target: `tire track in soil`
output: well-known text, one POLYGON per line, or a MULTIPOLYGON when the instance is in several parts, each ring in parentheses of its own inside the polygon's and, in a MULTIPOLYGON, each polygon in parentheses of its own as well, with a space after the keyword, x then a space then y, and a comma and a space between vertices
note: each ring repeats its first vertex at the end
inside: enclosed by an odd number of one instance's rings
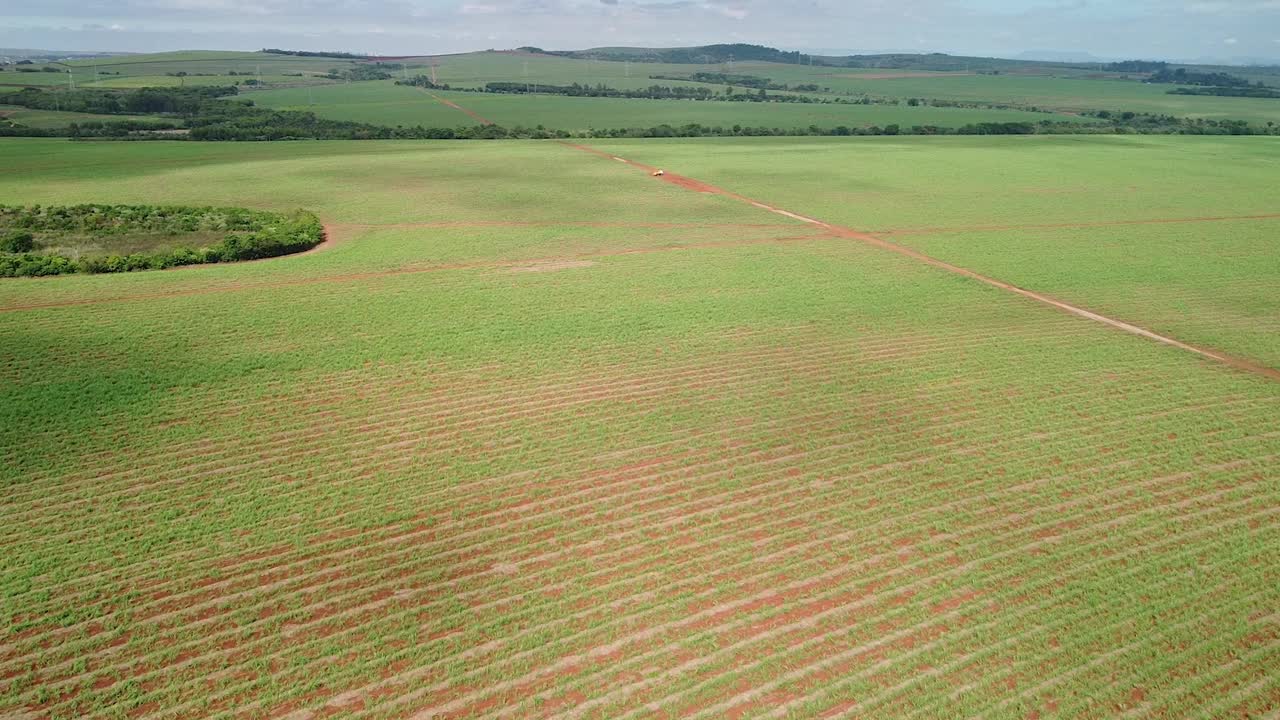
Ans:
POLYGON ((1035 301, 1083 318, 1090 320, 1248 372, 1280 383, 1280 369, 1271 368, 1215 349, 1195 346, 1123 321, 1115 319, 1025 288, 944 261, 921 252, 860 231, 794 213, 695 179, 662 171, 655 167, 620 157, 589 146, 561 141, 564 146, 606 158, 647 171, 661 180, 696 192, 719 195, 747 203, 763 210, 817 226, 836 236, 861 242, 1035 301))

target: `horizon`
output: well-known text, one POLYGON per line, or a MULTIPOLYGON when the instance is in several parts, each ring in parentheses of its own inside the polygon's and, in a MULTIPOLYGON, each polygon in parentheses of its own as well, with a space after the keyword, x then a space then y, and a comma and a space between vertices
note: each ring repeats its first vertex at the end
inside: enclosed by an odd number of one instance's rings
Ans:
POLYGON ((347 53, 371 59, 465 55, 489 52, 508 52, 529 48, 548 53, 583 52, 612 49, 639 50, 668 50, 738 44, 746 44, 827 58, 905 55, 985 58, 1036 63, 1082 64, 1128 61, 1148 61, 1187 65, 1215 65, 1249 67, 1280 67, 1280 56, 1270 58, 1228 57, 1187 57, 1127 55, 1099 56, 1087 52, 1058 49, 1029 49, 1017 53, 981 55, 940 50, 891 48, 875 49, 847 49, 779 47, 758 43, 711 42, 698 45, 620 45, 577 47, 544 47, 528 44, 506 47, 491 47, 449 52, 370 53, 359 49, 309 46, 265 46, 252 48, 182 47, 169 50, 113 50, 97 48, 37 47, 0 47, 0 58, 6 53, 15 53, 12 57, 66 55, 68 60, 77 55, 94 56, 144 55, 189 52, 257 53, 267 49, 319 53, 347 53))
POLYGON ((1154 59, 1181 62, 1274 63, 1280 56, 1280 3, 1273 0, 1178 0, 1174 3, 1040 0, 983 0, 960 7, 951 0, 909 0, 891 5, 881 0, 863 0, 853 5, 811 0, 803 7, 764 0, 645 2, 622 0, 474 0, 371 2, 357 6, 323 0, 280 0, 258 4, 237 0, 186 0, 178 6, 164 6, 152 0, 134 0, 88 9, 69 0, 53 0, 38 7, 15 8, 0 16, 0 47, 73 52, 162 52, 192 49, 250 51, 266 47, 348 52, 380 56, 449 54, 525 46, 562 50, 598 47, 693 47, 711 44, 747 43, 817 54, 944 53, 949 55, 1022 59, 1027 55, 1091 56, 1099 60, 1154 59))

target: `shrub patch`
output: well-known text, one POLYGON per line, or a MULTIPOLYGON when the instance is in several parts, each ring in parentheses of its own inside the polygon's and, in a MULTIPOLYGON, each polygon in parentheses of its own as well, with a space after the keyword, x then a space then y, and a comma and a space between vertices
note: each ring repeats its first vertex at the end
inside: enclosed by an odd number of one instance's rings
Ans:
POLYGON ((90 273, 122 272, 266 258, 300 252, 314 247, 324 240, 323 228, 314 214, 300 210, 289 213, 276 213, 238 208, 90 204, 71 206, 0 206, 0 277, 39 276, 77 272, 90 273))

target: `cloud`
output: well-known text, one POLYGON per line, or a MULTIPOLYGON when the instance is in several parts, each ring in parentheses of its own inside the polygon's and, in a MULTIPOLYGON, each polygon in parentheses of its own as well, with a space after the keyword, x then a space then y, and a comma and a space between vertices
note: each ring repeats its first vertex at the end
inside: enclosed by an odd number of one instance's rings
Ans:
POLYGON ((1280 13, 1280 0, 1191 0, 1184 5, 1187 12, 1198 14, 1219 15, 1250 15, 1274 13, 1280 13))
POLYGON ((735 20, 745 20, 750 14, 749 10, 741 4, 730 4, 708 3, 702 7, 711 11, 735 20))

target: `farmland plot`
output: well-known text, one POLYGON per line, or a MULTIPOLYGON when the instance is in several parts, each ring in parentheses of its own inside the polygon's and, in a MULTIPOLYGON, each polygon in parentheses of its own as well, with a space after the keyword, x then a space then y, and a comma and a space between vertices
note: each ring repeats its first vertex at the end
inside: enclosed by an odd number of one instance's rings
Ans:
MULTIPOLYGON (((452 127, 475 124, 477 120, 441 102, 446 100, 491 122, 508 127, 536 127, 579 132, 592 129, 645 128, 666 124, 676 126, 695 123, 710 127, 731 128, 735 125, 790 129, 817 126, 826 130, 841 126, 856 128, 896 124, 906 127, 929 125, 952 128, 983 122, 1026 122, 1079 120, 1070 116, 1009 110, 832 104, 807 104, 603 98, 437 91, 428 94, 421 89, 382 81, 322 87, 266 90, 249 95, 257 104, 268 107, 311 111, 322 117, 384 125, 452 127)), ((673 84, 667 81, 645 81, 644 86, 658 83, 673 84)))
MULTIPOLYGON (((0 287, 3 531, 0 713, 56 717, 956 717, 1263 714, 1279 707, 1280 397, 1276 382, 1159 345, 734 200, 658 181, 630 167, 556 144, 309 143, 293 145, 67 144, 7 144, 23 172, 0 183, 10 201, 188 202, 315 210, 334 230, 334 246, 319 253, 239 266, 5 283, 0 287)), ((654 152, 692 152, 694 144, 662 144, 654 152)))
POLYGON ((1267 181, 1280 159, 1278 143, 1204 138, 1051 137, 1047 138, 919 138, 907 143, 886 138, 856 143, 811 142, 806 139, 768 139, 756 144, 726 139, 707 145, 609 143, 599 147, 708 181, 831 222, 847 225, 977 272, 984 273, 1183 340, 1235 353, 1280 369, 1280 245, 1276 241, 1280 215, 1267 181))

